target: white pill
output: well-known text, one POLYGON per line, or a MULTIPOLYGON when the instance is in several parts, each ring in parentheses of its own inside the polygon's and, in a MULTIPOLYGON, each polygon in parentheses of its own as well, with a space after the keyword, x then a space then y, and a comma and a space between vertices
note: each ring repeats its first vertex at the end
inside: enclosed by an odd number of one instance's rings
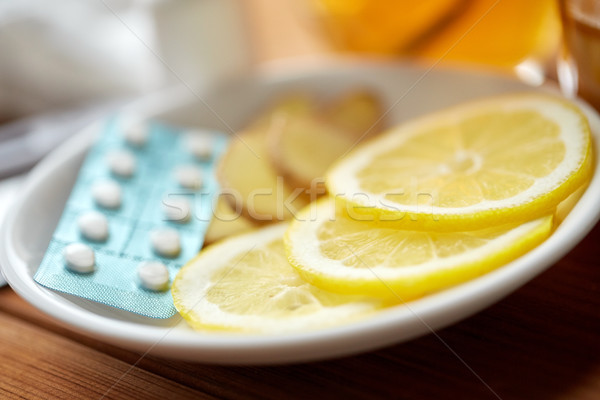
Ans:
POLYGON ((181 250, 180 239, 179 233, 175 229, 169 228, 160 228, 162 229, 157 229, 151 232, 150 237, 152 246, 155 252, 160 255, 166 257, 175 257, 179 254, 181 250))
POLYGON ((163 211, 165 215, 165 220, 173 222, 184 223, 188 222, 191 217, 191 205, 189 200, 185 198, 179 197, 165 197, 162 204, 163 206, 163 211))
POLYGON ((179 185, 185 188, 190 189, 198 189, 202 187, 203 181, 203 176, 202 171, 196 166, 191 164, 189 165, 183 165, 176 168, 174 172, 175 177, 179 185))
POLYGON ((78 218, 78 226, 81 233, 86 239, 94 241, 103 242, 107 240, 109 232, 107 217, 101 213, 95 211, 91 211, 85 213, 78 218))
POLYGON ((134 155, 129 151, 125 150, 117 150, 108 154, 107 159, 106 160, 111 172, 116 175, 127 178, 132 176, 134 174, 136 166, 136 159, 134 155))
POLYGON ((117 182, 109 180, 96 182, 92 187, 92 195, 97 205, 106 208, 111 209, 115 209, 120 207, 122 202, 122 193, 121 186, 117 182))
POLYGON ((143 147, 147 143, 149 134, 148 130, 148 126, 145 122, 137 120, 132 120, 123 124, 123 136, 127 143, 135 147, 143 147))
POLYGON ((205 160, 211 158, 212 154, 213 154, 214 140, 213 138, 205 133, 200 132, 193 132, 189 133, 186 137, 186 147, 190 152, 193 156, 200 160, 205 160))
POLYGON ((75 272, 82 273, 89 273, 95 270, 95 255, 93 250, 88 246, 81 243, 72 243, 64 248, 63 253, 67 268, 75 272))
POLYGON ((140 283, 145 289, 156 291, 163 291, 169 288, 169 272, 167 268, 163 263, 155 261, 147 261, 139 264, 137 268, 137 272, 140 283))

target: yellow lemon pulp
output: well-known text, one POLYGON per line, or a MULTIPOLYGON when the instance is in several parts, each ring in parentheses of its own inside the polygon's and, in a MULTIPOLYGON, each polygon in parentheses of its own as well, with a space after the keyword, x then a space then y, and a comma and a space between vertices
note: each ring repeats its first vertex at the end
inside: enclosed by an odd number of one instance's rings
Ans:
POLYGON ((522 94, 494 98, 465 104, 413 120, 401 125, 369 143, 358 148, 331 168, 327 176, 327 185, 331 194, 359 214, 372 215, 374 219, 394 220, 398 225, 413 229, 439 231, 472 230, 502 223, 521 221, 550 214, 556 206, 585 181, 591 175, 591 141, 589 124, 581 111, 568 101, 542 94, 522 94))
POLYGON ((180 271, 173 283, 172 290, 175 305, 179 312, 194 328, 248 332, 265 332, 272 333, 305 330, 330 326, 356 319, 369 314, 381 306, 381 301, 359 296, 342 295, 325 291, 314 286, 303 280, 286 259, 282 238, 287 225, 277 225, 222 241, 203 251, 180 271))
POLYGON ((323 289, 348 294, 360 294, 390 299, 399 302, 407 301, 474 278, 492 270, 520 256, 547 238, 552 231, 552 217, 548 216, 521 224, 467 232, 428 232, 397 229, 391 224, 383 222, 371 223, 352 219, 342 210, 336 209, 334 200, 326 199, 304 209, 286 232, 285 243, 289 261, 307 281, 323 289))

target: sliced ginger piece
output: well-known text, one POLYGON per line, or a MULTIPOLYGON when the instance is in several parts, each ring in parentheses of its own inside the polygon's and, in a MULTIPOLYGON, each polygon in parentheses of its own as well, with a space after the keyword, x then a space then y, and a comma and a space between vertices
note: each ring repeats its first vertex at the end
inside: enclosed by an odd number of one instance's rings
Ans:
POLYGON ((256 120, 249 125, 249 130, 269 130, 272 124, 274 118, 286 118, 289 116, 299 116, 310 115, 316 112, 314 102, 308 95, 300 94, 293 94, 282 98, 272 105, 264 112, 256 118, 256 120))
POLYGON ((243 216, 241 206, 237 210, 233 208, 225 196, 220 196, 216 204, 214 210, 214 214, 205 236, 205 240, 206 244, 210 244, 227 237, 243 233, 251 230, 255 228, 255 224, 249 219, 243 216))
POLYGON ((345 95, 327 107, 322 114, 322 118, 343 130, 355 140, 364 139, 379 132, 382 126, 383 116, 384 111, 382 105, 377 97, 371 92, 364 90, 358 90, 345 95))
POLYGON ((279 114, 274 116, 268 134, 269 154, 274 165, 281 173, 299 186, 310 188, 319 187, 314 179, 323 178, 328 167, 339 158, 349 152, 352 148, 378 131, 382 112, 380 103, 374 95, 366 91, 356 91, 341 98, 320 112, 288 114, 279 114))
POLYGON ((268 148, 271 159, 278 170, 287 178, 301 187, 309 188, 324 184, 323 179, 319 183, 318 178, 323 178, 328 167, 351 148, 355 141, 342 130, 312 116, 304 116, 302 117, 283 117, 275 119, 268 133, 268 148))
POLYGON ((224 192, 231 194, 226 197, 234 209, 241 203, 243 215, 258 222, 265 223, 281 220, 289 219, 310 200, 304 189, 290 187, 271 165, 267 156, 266 133, 263 129, 244 132, 232 140, 218 167, 218 175, 224 192))
POLYGON ((293 187, 289 185, 273 166, 268 157, 266 139, 268 131, 272 126, 274 120, 291 118, 295 116, 307 115, 314 112, 312 100, 307 96, 299 94, 294 94, 281 99, 255 120, 246 131, 233 138, 227 152, 223 155, 218 170, 218 176, 225 193, 230 193, 225 197, 234 210, 241 205, 242 214, 250 220, 263 223, 291 218, 293 214, 309 202, 310 196, 305 193, 304 188, 293 187))

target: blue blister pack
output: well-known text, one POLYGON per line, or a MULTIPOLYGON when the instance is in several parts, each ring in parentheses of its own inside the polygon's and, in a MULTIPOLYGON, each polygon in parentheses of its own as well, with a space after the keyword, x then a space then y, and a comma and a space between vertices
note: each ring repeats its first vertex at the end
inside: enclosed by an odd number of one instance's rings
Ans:
POLYGON ((169 290, 157 291, 144 289, 137 272, 138 265, 145 261, 160 261, 166 266, 171 282, 181 266, 196 255, 203 245, 204 237, 212 216, 214 204, 220 189, 215 174, 216 162, 227 147, 227 136, 218 132, 206 131, 189 132, 183 129, 152 121, 136 126, 137 131, 143 128, 143 143, 138 142, 139 137, 133 136, 127 140, 124 131, 128 129, 122 118, 114 117, 107 122, 85 159, 44 257, 34 277, 35 281, 45 287, 153 318, 168 318, 177 313, 169 290), (94 250, 95 264, 92 273, 78 273, 67 267, 63 250, 72 243, 82 243, 94 250), (103 241, 88 240, 82 233, 77 219, 91 211, 102 213, 108 222, 109 236, 103 241), (152 246, 151 233, 165 228, 175 229, 180 240, 180 251, 174 255, 165 255, 152 246), (94 185, 107 180, 120 186, 120 207, 111 208, 100 205, 92 194, 94 185), (107 160, 116 152, 127 153, 135 161, 133 173, 129 176, 117 175, 107 160), (197 186, 185 184, 176 175, 177 169, 185 168, 199 171, 201 178, 197 186), (209 151, 194 152, 190 147, 190 139, 209 145, 209 151), (190 207, 181 207, 182 201, 190 207))

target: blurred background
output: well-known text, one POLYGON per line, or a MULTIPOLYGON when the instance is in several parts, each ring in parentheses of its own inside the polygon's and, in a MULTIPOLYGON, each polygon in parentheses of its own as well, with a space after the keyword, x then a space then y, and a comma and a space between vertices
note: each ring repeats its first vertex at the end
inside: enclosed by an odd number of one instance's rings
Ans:
POLYGON ((560 27, 556 0, 423 0, 418 2, 390 0, 102 0, 98 1, 56 0, 51 3, 41 0, 22 0, 0 3, 0 121, 4 122, 46 111, 147 93, 182 81, 191 86, 200 87, 248 70, 267 61, 287 58, 339 54, 400 59, 413 59, 428 65, 440 63, 470 64, 523 76, 527 79, 541 79, 539 74, 555 74, 552 66, 559 46, 560 27))

